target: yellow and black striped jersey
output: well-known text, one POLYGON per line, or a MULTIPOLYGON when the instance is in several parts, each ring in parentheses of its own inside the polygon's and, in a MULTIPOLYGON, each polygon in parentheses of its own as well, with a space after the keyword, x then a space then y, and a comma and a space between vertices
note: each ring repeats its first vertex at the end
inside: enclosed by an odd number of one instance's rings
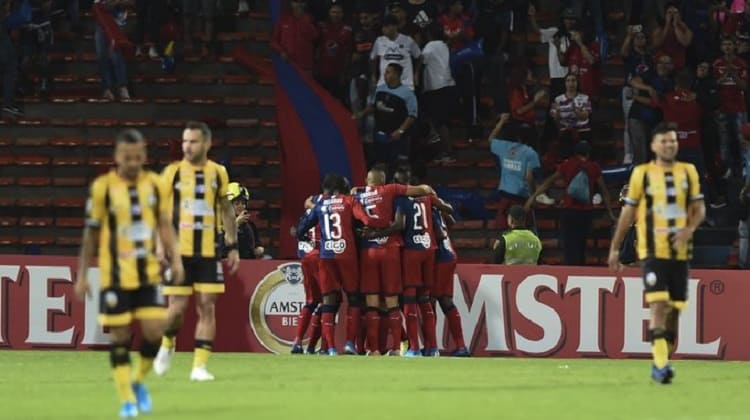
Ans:
POLYGON ((134 290, 143 286, 160 284, 162 279, 160 264, 155 254, 159 215, 162 211, 165 218, 169 216, 167 189, 162 180, 157 174, 150 171, 141 171, 136 180, 132 182, 122 178, 113 170, 96 178, 90 188, 90 195, 87 205, 86 227, 99 229, 98 263, 100 270, 99 276, 101 289, 111 289, 134 290))
POLYGON ((221 217, 220 198, 227 195, 228 176, 226 168, 218 163, 209 160, 201 167, 196 167, 187 161, 183 160, 169 165, 164 169, 162 176, 169 191, 169 204, 173 217, 173 221, 178 233, 179 248, 182 256, 189 257, 216 258, 217 233, 221 224, 221 217))
POLYGON ((639 259, 654 258, 686 261, 692 259, 692 240, 680 249, 674 249, 671 243, 673 235, 688 224, 688 208, 691 202, 704 199, 700 189, 699 179, 695 166, 689 163, 676 162, 670 167, 663 167, 652 162, 636 166, 631 174, 628 194, 624 201, 628 204, 636 207, 637 250, 639 259))

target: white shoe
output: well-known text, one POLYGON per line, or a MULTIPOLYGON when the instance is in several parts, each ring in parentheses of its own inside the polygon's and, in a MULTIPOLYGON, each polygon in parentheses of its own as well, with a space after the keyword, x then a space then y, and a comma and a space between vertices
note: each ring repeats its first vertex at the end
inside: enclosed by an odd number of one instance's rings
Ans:
POLYGON ((171 360, 174 353, 174 349, 168 349, 164 347, 160 347, 156 357, 154 360, 153 367, 154 372, 159 376, 161 376, 169 370, 171 364, 171 360))
POLYGON ((130 99, 130 95, 128 89, 125 87, 121 87, 119 90, 120 99, 122 99, 126 100, 130 99))
POLYGON ((197 381, 201 382, 206 381, 212 381, 216 378, 212 374, 207 371, 205 366, 200 366, 192 369, 190 376, 190 381, 197 381))
POLYGON ((109 100, 113 100, 116 98, 110 89, 105 89, 102 94, 102 97, 105 99, 109 100))
POLYGON ((136 47, 135 54, 136 57, 142 57, 143 55, 143 47, 139 45, 139 46, 136 47))
POLYGON ((556 201, 550 197, 545 193, 542 193, 536 197, 536 201, 541 204, 548 205, 553 205, 556 201))
POLYGON ((156 59, 160 57, 159 53, 158 52, 154 46, 151 46, 148 52, 148 56, 152 59, 156 59))

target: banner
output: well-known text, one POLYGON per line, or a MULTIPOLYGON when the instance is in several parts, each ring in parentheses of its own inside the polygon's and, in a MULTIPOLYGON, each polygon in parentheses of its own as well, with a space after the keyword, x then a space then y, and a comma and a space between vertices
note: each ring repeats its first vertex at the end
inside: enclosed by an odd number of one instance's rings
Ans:
MULTIPOLYGON (((462 318, 465 339, 474 356, 594 357, 607 358, 650 357, 650 344, 646 339, 649 311, 644 302, 642 281, 637 270, 616 275, 602 268, 580 267, 513 267, 494 265, 459 265, 454 280, 454 300, 462 318)), ((63 348, 81 349, 107 345, 109 337, 96 323, 100 299, 96 290, 86 302, 77 302, 72 294, 76 260, 72 257, 0 256, 0 346, 15 349, 63 348)), ((242 261, 238 275, 226 276, 227 292, 219 298, 215 351, 288 353, 297 323, 297 315, 304 303, 303 275, 298 261, 242 261)), ((749 319, 750 284, 741 271, 692 270, 689 285, 690 304, 680 318, 676 358, 750 360, 750 335, 738 320, 749 319)), ((192 304, 186 313, 186 321, 178 337, 178 350, 192 350, 195 314, 192 304)), ((453 350, 443 313, 438 309, 438 335, 441 351, 453 350)), ((95 290, 98 269, 92 268, 88 275, 95 290)))

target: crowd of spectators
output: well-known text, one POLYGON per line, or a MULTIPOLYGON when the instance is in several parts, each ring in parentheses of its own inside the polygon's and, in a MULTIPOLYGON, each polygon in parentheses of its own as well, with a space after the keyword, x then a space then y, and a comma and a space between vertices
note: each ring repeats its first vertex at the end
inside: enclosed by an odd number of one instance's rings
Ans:
MULTIPOLYGON (((503 210, 534 196, 527 207, 552 200, 535 188, 545 173, 555 173, 568 185, 577 174, 580 161, 591 162, 590 185, 590 202, 578 206, 589 207, 604 197, 594 193, 599 186, 602 162, 597 162, 598 126, 613 126, 608 118, 597 119, 597 113, 614 100, 621 101, 624 127, 619 163, 629 165, 650 161, 650 132, 657 123, 667 120, 678 123, 681 159, 695 164, 702 176, 701 182, 713 209, 727 206, 727 183, 742 178, 745 155, 741 140, 742 127, 747 121, 747 61, 750 57, 750 1, 706 0, 604 2, 600 0, 560 0, 557 26, 541 27, 540 22, 550 22, 550 2, 514 0, 402 0, 398 1, 292 0, 294 13, 308 28, 310 36, 291 38, 292 31, 277 28, 274 35, 278 48, 294 61, 292 51, 303 48, 312 52, 301 65, 358 117, 369 163, 383 162, 394 166, 407 159, 413 166, 429 158, 441 164, 455 161, 451 142, 458 136, 471 142, 483 139, 481 120, 493 117, 505 127, 491 132, 491 151, 497 158, 501 175, 498 190, 503 210), (610 65, 623 62, 625 77, 620 96, 614 98, 602 83, 610 65), (536 75, 530 58, 533 38, 548 46, 548 73, 536 75), (382 95, 383 91, 395 88, 386 80, 389 67, 401 75, 398 95, 382 95), (571 162, 562 173, 555 164, 571 162), (612 26, 607 17, 619 15, 612 26), (482 97, 492 98, 490 108, 482 97), (514 181, 504 182, 507 174, 514 181), (525 158, 519 161, 518 149, 525 158)), ((580 227, 569 232, 586 232, 591 223, 569 217, 561 223, 580 227)), ((503 225, 507 214, 498 212, 498 225, 503 225)), ((572 249, 570 259, 580 259, 579 252, 572 249)), ((561 203, 571 201, 565 191, 561 203)))

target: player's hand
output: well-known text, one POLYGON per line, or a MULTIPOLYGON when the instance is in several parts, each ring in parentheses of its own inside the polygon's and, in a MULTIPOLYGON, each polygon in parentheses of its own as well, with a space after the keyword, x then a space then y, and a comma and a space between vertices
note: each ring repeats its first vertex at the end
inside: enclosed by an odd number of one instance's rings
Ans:
POLYGON ((79 276, 75 285, 75 295, 79 301, 84 301, 86 297, 91 297, 91 294, 87 277, 84 270, 79 270, 79 276))
POLYGON ((615 272, 619 272, 623 270, 623 266, 620 262, 619 256, 619 250, 610 250, 608 257, 608 265, 611 270, 615 272))
POLYGON ((394 130, 390 135, 391 139, 395 141, 401 140, 402 134, 400 131, 401 130, 394 130))
POLYGON ((256 257, 261 258, 264 256, 265 249, 261 246, 255 248, 254 253, 256 257))
POLYGON ((691 239, 694 231, 690 228, 686 227, 681 229, 673 236, 671 240, 673 249, 678 250, 685 247, 690 239, 691 239))
POLYGON ((170 265, 171 279, 171 285, 182 285, 184 282, 185 272, 184 274, 184 269, 181 258, 174 258, 170 265))
POLYGON ((238 250, 234 249, 228 252, 227 260, 230 270, 230 274, 235 274, 237 271, 239 267, 239 260, 240 262, 239 254, 238 250))

